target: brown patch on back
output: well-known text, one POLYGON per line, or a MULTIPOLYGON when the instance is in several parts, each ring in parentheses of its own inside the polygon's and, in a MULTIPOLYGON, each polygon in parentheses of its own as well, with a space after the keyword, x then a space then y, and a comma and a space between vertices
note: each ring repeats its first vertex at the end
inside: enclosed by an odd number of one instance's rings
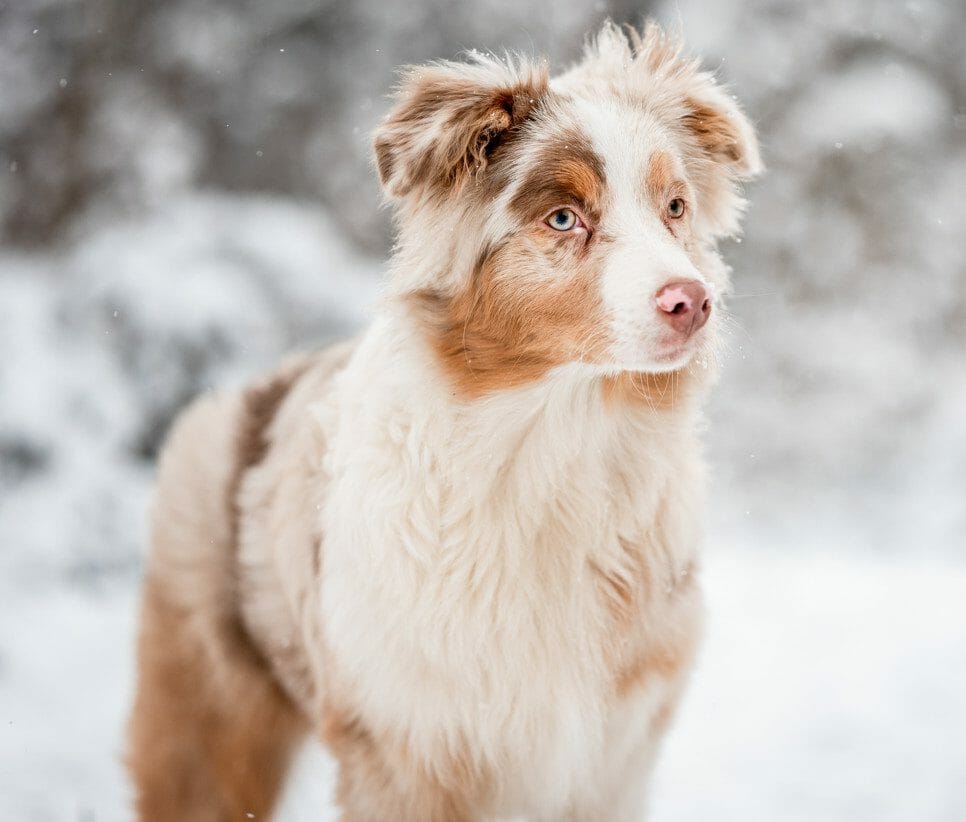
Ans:
POLYGON ((239 500, 239 491, 246 473, 260 464, 266 456, 271 444, 267 432, 287 396, 300 377, 309 369, 309 359, 302 359, 246 390, 242 396, 241 415, 238 421, 234 470, 227 482, 226 497, 230 525, 232 561, 230 579, 224 582, 232 596, 225 606, 225 631, 231 635, 234 644, 247 647, 255 663, 266 672, 271 670, 271 664, 245 625, 240 602, 240 582, 235 561, 238 554, 238 542, 243 512, 239 500))
POLYGON ((475 398, 494 391, 519 387, 542 378, 551 368, 574 360, 591 361, 603 352, 604 341, 599 331, 603 323, 603 310, 598 291, 598 278, 588 263, 576 273, 553 280, 538 272, 529 279, 526 242, 538 242, 530 238, 501 248, 481 259, 468 289, 452 298, 429 290, 418 291, 409 298, 418 320, 424 324, 439 361, 461 397, 475 398))
POLYGON ((600 220, 606 181, 603 163, 586 137, 575 131, 570 130, 552 138, 541 149, 510 203, 510 212, 523 224, 541 219, 556 207, 576 205, 595 223, 600 220))
MULTIPOLYGON (((164 485, 173 481, 162 477, 158 495, 163 511, 185 519, 180 523, 168 515, 154 522, 151 565, 145 583, 138 653, 138 688, 130 723, 128 763, 136 787, 138 818, 146 822, 204 822, 269 818, 294 748, 307 729, 305 719, 282 688, 271 665, 245 625, 241 614, 235 553, 237 542, 237 492, 243 473, 265 459, 269 444, 266 433, 293 385, 314 361, 307 356, 251 390, 220 419, 225 436, 233 426, 235 442, 222 444, 224 467, 211 475, 201 472, 198 487, 205 490, 192 517, 183 507, 187 501, 164 485)), ((183 426, 213 425, 213 418, 196 416, 182 423, 181 438, 170 443, 167 459, 189 464, 200 441, 183 426)))
POLYGON ((264 457, 270 444, 266 436, 266 431, 274 419, 282 403, 298 379, 304 374, 308 367, 307 363, 301 363, 272 376, 268 380, 247 389, 243 396, 243 410, 237 439, 238 447, 238 468, 243 471, 260 463, 264 457))
POLYGON ((228 482, 228 499, 232 526, 233 542, 237 543, 240 512, 237 497, 242 480, 247 471, 261 463, 270 447, 267 432, 282 404, 297 381, 309 368, 309 360, 301 360, 264 380, 244 391, 236 441, 236 455, 234 471, 228 482))

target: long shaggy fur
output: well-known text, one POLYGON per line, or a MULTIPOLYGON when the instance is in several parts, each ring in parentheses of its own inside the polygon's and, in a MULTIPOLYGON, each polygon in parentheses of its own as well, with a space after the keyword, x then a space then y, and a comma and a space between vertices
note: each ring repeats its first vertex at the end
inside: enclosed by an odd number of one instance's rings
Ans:
POLYGON ((356 340, 293 360, 243 394, 201 399, 180 419, 161 457, 140 637, 138 693, 131 721, 129 761, 141 820, 234 820, 269 816, 293 747, 306 732, 322 737, 339 763, 338 799, 345 820, 639 820, 646 803, 648 774, 685 682, 700 637, 699 557, 704 488, 697 429, 715 350, 717 315, 729 278, 714 243, 735 229, 742 204, 737 184, 761 168, 752 128, 729 96, 654 25, 628 33, 606 24, 576 66, 552 79, 543 63, 483 57, 408 70, 374 142, 377 171, 397 210, 398 240, 385 299, 370 327, 356 340), (662 307, 655 293, 708 294, 704 327, 672 322, 685 303, 662 307))

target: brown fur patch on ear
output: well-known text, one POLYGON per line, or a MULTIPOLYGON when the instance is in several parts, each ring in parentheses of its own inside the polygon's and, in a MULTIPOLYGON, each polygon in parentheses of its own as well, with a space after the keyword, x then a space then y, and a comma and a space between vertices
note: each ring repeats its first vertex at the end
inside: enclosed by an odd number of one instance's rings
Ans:
POLYGON ((762 169, 757 141, 751 124, 726 92, 712 83, 709 78, 705 78, 704 88, 689 93, 683 98, 684 108, 677 121, 684 140, 692 144, 684 159, 690 181, 697 195, 696 209, 698 232, 724 237, 737 231, 744 203, 736 183, 756 176, 762 169))
POLYGON ((740 167, 746 166, 749 162, 742 145, 742 135, 727 113, 695 99, 687 99, 689 112, 683 119, 684 125, 693 133, 702 149, 713 159, 740 167))
POLYGON ((388 188, 395 173, 395 164, 392 149, 391 141, 381 136, 377 136, 374 140, 373 148, 380 182, 383 186, 388 188))
POLYGON ((397 104, 378 128, 373 142, 379 178, 389 194, 402 197, 419 188, 442 196, 458 190, 468 177, 483 172, 495 151, 530 115, 547 88, 548 77, 546 65, 517 66, 480 56, 473 64, 445 63, 411 70, 397 94, 397 104))
POLYGON ((454 297, 427 290, 413 293, 409 299, 418 321, 422 322, 441 365, 453 382, 458 395, 469 400, 494 391, 515 388, 540 379, 552 368, 575 360, 592 361, 603 354, 607 343, 600 331, 605 322, 594 265, 589 262, 567 278, 556 282, 533 274, 530 280, 525 243, 538 240, 521 240, 481 255, 469 286, 454 297))

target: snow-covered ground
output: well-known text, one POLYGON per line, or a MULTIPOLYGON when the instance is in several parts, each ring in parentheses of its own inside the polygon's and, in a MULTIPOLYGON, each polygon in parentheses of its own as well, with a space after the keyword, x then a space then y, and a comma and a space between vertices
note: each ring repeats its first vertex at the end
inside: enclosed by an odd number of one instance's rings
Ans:
MULTIPOLYGON (((960 822, 966 810, 966 567, 906 558, 880 559, 824 538, 781 556, 725 541, 713 541, 703 573, 708 602, 709 628, 697 672, 657 770, 652 806, 654 822, 856 822, 960 822)), ((0 816, 23 822, 112 822, 130 819, 129 792, 120 763, 123 725, 132 687, 132 643, 137 604, 131 585, 90 592, 4 590, 0 596, 0 785, 0 816)), ((312 744, 297 765, 277 817, 282 822, 336 819, 329 801, 334 768, 319 746, 312 744)))

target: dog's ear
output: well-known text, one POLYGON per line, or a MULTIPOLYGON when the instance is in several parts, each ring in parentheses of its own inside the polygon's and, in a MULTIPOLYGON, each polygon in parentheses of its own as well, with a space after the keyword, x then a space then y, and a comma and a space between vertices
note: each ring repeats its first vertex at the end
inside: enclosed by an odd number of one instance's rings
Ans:
POLYGON ((730 94, 718 84, 711 73, 701 70, 700 62, 683 53, 683 44, 677 36, 669 35, 654 21, 649 21, 641 33, 632 28, 623 32, 612 24, 605 24, 587 55, 602 71, 610 73, 625 71, 628 64, 637 67, 645 98, 658 111, 663 110, 659 101, 674 97, 676 104, 666 113, 687 147, 686 165, 698 195, 696 214, 700 231, 712 237, 735 233, 744 204, 737 184, 755 176, 763 170, 757 141, 753 127, 730 94))
POLYGON ((683 125, 696 139, 698 144, 708 157, 726 167, 729 173, 739 180, 751 179, 763 170, 757 140, 751 124, 731 97, 718 85, 702 84, 703 88, 688 96, 686 100, 687 112, 683 118, 683 125))
POLYGON ((545 65, 500 60, 474 54, 470 63, 447 62, 412 68, 406 71, 395 96, 395 105, 374 133, 374 151, 379 177, 388 194, 394 197, 404 197, 414 192, 440 194, 456 193, 467 178, 484 170, 497 146, 509 138, 530 114, 547 88, 547 70, 545 65))
POLYGON ((757 139, 752 125, 731 96, 704 73, 696 75, 692 87, 685 96, 684 109, 681 124, 699 154, 693 161, 692 172, 700 200, 698 205, 708 231, 715 236, 729 235, 737 231, 739 219, 745 205, 739 191, 739 182, 753 178, 763 170, 757 139))

